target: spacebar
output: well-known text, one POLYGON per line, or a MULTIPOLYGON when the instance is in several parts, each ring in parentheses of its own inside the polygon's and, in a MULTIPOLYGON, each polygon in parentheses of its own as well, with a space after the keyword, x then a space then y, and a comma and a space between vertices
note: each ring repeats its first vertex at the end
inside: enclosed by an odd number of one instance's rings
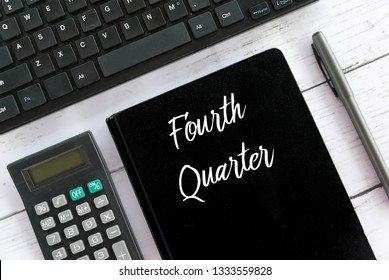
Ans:
POLYGON ((124 46, 111 52, 105 54, 97 58, 99 64, 103 73, 104 77, 110 76, 137 64, 171 50, 192 41, 184 24, 185 23, 180 23, 150 35, 132 43, 124 46))

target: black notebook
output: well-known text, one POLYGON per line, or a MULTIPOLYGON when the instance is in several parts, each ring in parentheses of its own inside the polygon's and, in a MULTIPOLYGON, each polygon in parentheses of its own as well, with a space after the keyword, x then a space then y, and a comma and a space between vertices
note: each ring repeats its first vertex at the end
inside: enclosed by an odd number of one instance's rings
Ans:
POLYGON ((282 53, 276 49, 271 49, 114 115, 106 120, 161 254, 164 259, 374 259, 373 253, 347 194, 307 106, 282 53))

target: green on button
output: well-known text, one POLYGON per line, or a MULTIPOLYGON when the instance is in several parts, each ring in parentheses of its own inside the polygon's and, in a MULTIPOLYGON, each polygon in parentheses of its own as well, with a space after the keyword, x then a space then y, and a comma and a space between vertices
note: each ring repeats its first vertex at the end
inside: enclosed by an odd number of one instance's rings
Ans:
POLYGON ((85 195, 84 191, 82 187, 78 187, 76 188, 75 188, 69 191, 70 196, 72 200, 72 201, 76 201, 85 197, 85 195))
POLYGON ((95 179, 95 180, 89 182, 87 185, 90 193, 95 193, 101 191, 103 188, 103 186, 100 180, 99 179, 95 179))

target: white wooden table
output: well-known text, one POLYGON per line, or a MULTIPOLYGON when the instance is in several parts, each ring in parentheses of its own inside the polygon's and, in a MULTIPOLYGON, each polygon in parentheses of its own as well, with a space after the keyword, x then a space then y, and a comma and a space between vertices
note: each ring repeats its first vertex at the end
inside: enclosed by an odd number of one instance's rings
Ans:
POLYGON ((146 224, 106 125, 104 119, 114 113, 243 59, 273 47, 279 48, 287 59, 341 177, 370 243, 378 259, 389 259, 389 201, 378 179, 363 147, 341 102, 337 100, 325 82, 311 50, 311 37, 314 32, 321 31, 325 34, 349 80, 365 118, 388 165, 389 161, 389 4, 387 0, 368 1, 364 0, 321 0, 310 5, 223 42, 74 105, 11 131, 0 136, 0 259, 43 259, 19 195, 6 169, 7 164, 89 129, 92 131, 101 149, 124 204, 142 251, 146 259, 158 259, 159 255, 146 224))

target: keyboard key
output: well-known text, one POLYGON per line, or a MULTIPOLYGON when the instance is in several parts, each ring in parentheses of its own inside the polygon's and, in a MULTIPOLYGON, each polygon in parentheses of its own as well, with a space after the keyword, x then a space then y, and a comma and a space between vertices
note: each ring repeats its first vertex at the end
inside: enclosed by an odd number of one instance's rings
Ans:
POLYGON ((20 35, 21 33, 19 26, 15 18, 12 17, 1 22, 0 23, 0 37, 5 41, 12 39, 20 35))
POLYGON ((115 26, 111 26, 108 28, 103 30, 98 33, 98 37, 102 46, 105 50, 113 47, 120 44, 122 41, 118 32, 115 26))
POLYGON ((271 11, 267 3, 268 2, 263 2, 261 3, 249 8, 250 15, 253 20, 254 18, 254 20, 262 17, 270 13, 271 11))
POLYGON ((65 16, 65 12, 60 1, 61 0, 52 0, 46 3, 47 4, 42 5, 42 10, 47 22, 51 22, 65 16))
POLYGON ((217 31, 217 27, 215 22, 210 12, 207 12, 195 17, 188 20, 189 25, 193 34, 196 39, 198 39, 214 32, 217 31))
POLYGON ((45 55, 38 57, 32 60, 31 59, 31 63, 33 70, 38 78, 42 77, 51 73, 55 71, 55 69, 49 54, 45 54, 45 55))
POLYGON ((144 0, 122 0, 123 3, 128 14, 130 14, 143 9, 146 8, 146 4, 145 4, 144 0))
POLYGON ((35 84, 17 92, 17 94, 19 101, 22 106, 24 111, 28 111, 41 105, 45 104, 47 101, 41 86, 40 84, 35 84))
POLYGON ((11 55, 7 46, 4 46, 0 47, 0 55, 1 59, 0 62, 0 69, 1 69, 12 64, 13 62, 12 56, 11 55))
POLYGON ((54 221, 53 217, 50 217, 46 218, 40 221, 40 224, 43 231, 46 231, 50 229, 55 227, 56 225, 55 221, 54 221))
POLYGON ((129 40, 144 34, 144 31, 138 18, 139 17, 133 17, 120 23, 120 26, 123 34, 126 40, 129 40))
POLYGON ((210 6, 210 4, 209 0, 188 0, 188 3, 192 11, 192 12, 196 12, 210 6))
POLYGON ((58 218, 61 224, 66 223, 72 220, 73 220, 73 216, 71 210, 68 209, 59 213, 58 214, 58 218))
POLYGON ((57 45, 57 41, 51 27, 47 27, 35 33, 34 32, 33 36, 36 44, 39 50, 42 51, 57 45))
POLYGON ((82 9, 86 7, 87 7, 87 2, 84 0, 64 0, 66 7, 69 13, 73 13, 82 9))
POLYGON ((272 3, 275 10, 278 10, 283 8, 292 4, 294 2, 291 0, 271 0, 272 3))
POLYGON ((70 18, 56 24, 56 29, 61 41, 64 42, 71 39, 76 37, 80 34, 75 22, 73 18, 70 18))
POLYGON ((90 35, 86 37, 79 40, 75 42, 76 47, 81 58, 81 59, 85 59, 89 57, 99 53, 100 51, 94 38, 93 35, 90 35))
POLYGON ((93 61, 89 61, 89 62, 83 64, 72 69, 71 68, 71 73, 74 81, 75 81, 77 88, 82 88, 100 80, 100 77, 97 71, 93 61))
POLYGON ((77 59, 73 49, 71 45, 69 44, 57 49, 53 52, 54 54, 55 59, 59 68, 63 68, 68 66, 77 62, 77 59))
POLYGON ((20 86, 24 85, 32 81, 33 79, 30 71, 26 63, 24 63, 17 66, 6 71, 0 73, 0 95, 7 92, 15 89, 20 86))
POLYGON ((20 10, 24 8, 22 1, 20 0, 0 0, 0 2, 6 15, 8 15, 20 10))
POLYGON ((55 208, 59 208, 64 206, 67 205, 67 200, 65 195, 63 194, 57 196, 52 199, 52 202, 55 208))
POLYGON ((167 23, 166 22, 162 13, 159 7, 152 9, 142 14, 142 17, 146 25, 147 30, 151 31, 163 26, 167 23))
POLYGON ((98 57, 98 62, 105 78, 119 72, 144 61, 183 45, 189 43, 191 39, 184 23, 179 23, 160 31, 138 40, 131 44, 129 44, 98 57), (154 43, 158 41, 158 44, 154 43))
POLYGON ((116 259, 121 260, 131 260, 131 257, 127 247, 124 241, 123 240, 118 242, 117 242, 112 245, 112 248, 114 252, 116 259))
POLYGON ((112 0, 100 6, 100 10, 105 22, 108 23, 109 23, 123 17, 124 15, 120 6, 118 0, 112 0))
MULTIPOLYGON (((20 114, 20 112, 18 108, 15 100, 13 96, 11 95, 10 95, 3 98, 0 98, 0 123, 7 120, 20 114)), ((0 81, 1 83, 1 79, 0 81)))
POLYGON ((16 41, 15 41, 11 44, 12 48, 17 60, 21 60, 34 54, 35 54, 35 50, 29 37, 24 37, 20 39, 16 41))
POLYGON ((23 28, 26 32, 30 31, 43 25, 43 23, 40 15, 37 8, 33 8, 33 9, 27 11, 20 14, 19 17, 20 20, 22 24, 23 28))
POLYGON ((95 29, 100 27, 102 25, 100 20, 95 9, 92 9, 78 15, 78 17, 81 27, 84 32, 87 32, 95 29))
POLYGON ((184 0, 172 0, 163 5, 170 21, 175 21, 184 17, 188 15, 188 12, 183 1, 184 0))
POLYGON ((49 96, 52 100, 60 97, 70 93, 73 91, 73 88, 68 77, 66 73, 64 72, 50 78, 44 81, 44 84, 46 88, 47 92, 49 96))
POLYGON ((218 18, 219 22, 222 27, 226 27, 238 22, 244 19, 244 16, 237 1, 235 0, 232 1, 215 8, 215 12, 218 18))

